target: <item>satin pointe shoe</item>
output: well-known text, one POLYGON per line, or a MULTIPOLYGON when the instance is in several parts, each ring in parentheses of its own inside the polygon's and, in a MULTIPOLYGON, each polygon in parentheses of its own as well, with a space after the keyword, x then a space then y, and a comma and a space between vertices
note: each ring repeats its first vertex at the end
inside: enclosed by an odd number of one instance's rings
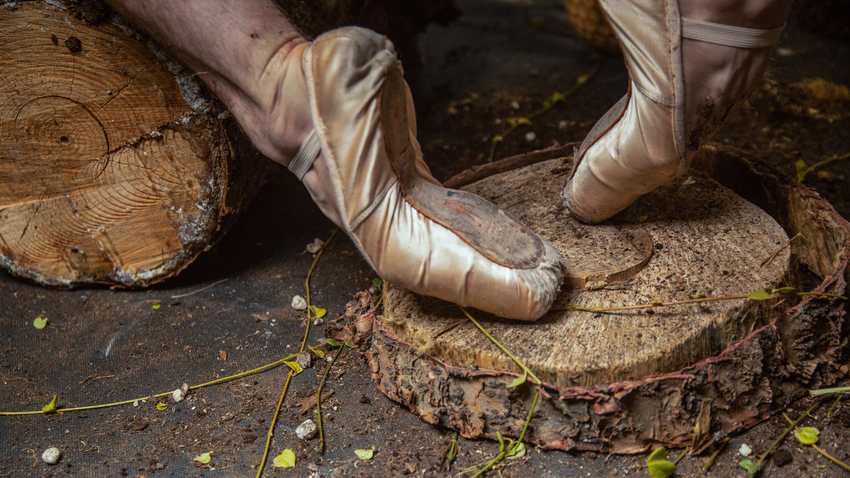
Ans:
MULTIPOLYGON (((599 0, 620 42, 630 79, 628 93, 605 114, 592 129, 575 155, 575 165, 563 192, 565 206, 576 219, 590 224, 604 221, 630 205, 640 196, 672 181, 687 171, 689 160, 699 147, 700 142, 720 124, 736 101, 745 98, 763 74, 771 48, 777 43, 783 27, 763 29, 727 25, 704 20, 718 14, 719 2, 688 3, 696 0, 599 0), (695 12, 697 18, 682 17, 681 11, 695 12)), ((742 0, 730 8, 741 9, 730 15, 747 25, 747 0, 742 0)), ((725 5, 722 17, 729 18, 729 5, 725 5)))
POLYGON ((350 27, 331 31, 315 39, 304 51, 301 58, 314 128, 287 167, 301 179, 324 214, 347 233, 372 268, 384 279, 415 292, 512 319, 535 320, 548 311, 558 292, 563 278, 559 253, 549 244, 488 201, 467 192, 443 188, 429 173, 416 139, 416 125, 412 99, 392 43, 385 37, 361 28, 350 27))

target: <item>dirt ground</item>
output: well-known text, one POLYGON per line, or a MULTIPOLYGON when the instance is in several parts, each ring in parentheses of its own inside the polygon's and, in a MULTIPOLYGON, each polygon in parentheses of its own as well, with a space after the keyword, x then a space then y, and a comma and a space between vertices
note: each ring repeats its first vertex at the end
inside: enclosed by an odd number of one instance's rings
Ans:
MULTIPOLYGON (((277 172, 246 216, 224 240, 175 281, 147 291, 46 290, 0 274, 0 409, 11 410, 40 408, 56 392, 65 406, 116 401, 198 383, 270 362, 296 349, 302 333, 301 315, 289 307, 293 294, 303 294, 303 280, 312 259, 303 249, 314 237, 326 238, 333 228, 310 202, 305 190, 283 170, 277 172), (40 313, 48 317, 49 325, 39 332, 31 322, 40 313), (211 288, 183 298, 172 298, 212 284, 211 288)), ((424 89, 417 92, 423 148, 438 177, 444 178, 490 158, 490 137, 503 131, 506 117, 530 115, 555 91, 567 91, 579 75, 599 67, 587 85, 555 108, 507 136, 492 155, 497 158, 558 142, 579 141, 594 122, 625 90, 626 74, 618 57, 599 57, 568 32, 559 3, 480 0, 459 1, 465 15, 448 27, 433 27, 422 37, 424 89)), ((200 391, 160 412, 151 402, 105 410, 57 415, 0 419, 0 476, 102 476, 208 477, 252 476, 285 372, 281 369, 200 391), (64 453, 59 465, 47 466, 38 458, 49 445, 64 453), (212 450, 210 466, 193 465, 193 456, 212 450)), ((273 456, 285 448, 295 449, 299 463, 294 470, 267 469, 266 476, 446 476, 495 453, 494 443, 460 440, 460 455, 450 473, 441 468, 450 435, 420 421, 376 392, 362 358, 347 351, 331 372, 325 390, 333 395, 324 402, 328 449, 323 457, 315 451, 316 441, 300 441, 294 428, 311 414, 302 415, 296 405, 317 386, 316 366, 295 378, 272 447, 273 456), (354 449, 375 447, 375 456, 369 463, 356 459, 354 449)), ((843 93, 794 85, 808 78, 820 78, 850 86, 850 45, 801 30, 792 22, 772 65, 771 78, 748 105, 734 111, 718 140, 767 155, 782 170, 793 175, 796 161, 812 163, 850 151, 850 98, 842 99, 843 93)), ((497 477, 646 476, 644 458, 534 451, 494 473, 497 477)), ((374 276, 349 241, 341 236, 323 256, 314 279, 314 300, 336 317, 354 293, 369 286, 374 276)), ((777 417, 734 439, 708 474, 701 472, 702 459, 686 457, 679 466, 680 476, 745 476, 737 466, 739 446, 746 443, 758 454, 786 427, 782 417, 777 417)), ((770 461, 764 476, 844 477, 840 469, 788 439, 783 447, 793 460, 781 467, 770 461)), ((850 161, 842 161, 810 174, 805 181, 830 199, 845 217, 850 217, 850 161)), ((828 419, 823 412, 810 422, 821 428, 821 445, 845 461, 850 459, 850 405, 843 405, 828 419)), ((324 324, 313 330, 312 343, 324 335, 324 324)))

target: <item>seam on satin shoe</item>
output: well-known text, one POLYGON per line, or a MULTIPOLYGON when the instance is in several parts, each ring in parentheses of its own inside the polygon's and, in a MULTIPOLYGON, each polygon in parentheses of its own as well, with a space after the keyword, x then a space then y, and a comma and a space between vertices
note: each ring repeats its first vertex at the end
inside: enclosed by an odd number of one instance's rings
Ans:
POLYGON ((675 107, 675 99, 673 98, 662 95, 657 95, 650 92, 633 80, 631 82, 635 90, 639 91, 643 96, 655 103, 668 107, 675 107))
POLYGON ((368 218, 381 203, 387 194, 397 185, 400 185, 397 176, 395 180, 390 181, 380 193, 375 196, 370 205, 363 209, 351 222, 350 226, 352 231, 358 229, 360 225, 368 219, 368 218))
POLYGON ((670 35, 670 49, 671 81, 673 85, 673 130, 674 145, 680 160, 678 174, 683 174, 687 169, 687 155, 685 115, 685 93, 682 39, 682 19, 678 0, 666 0, 667 18, 670 35))

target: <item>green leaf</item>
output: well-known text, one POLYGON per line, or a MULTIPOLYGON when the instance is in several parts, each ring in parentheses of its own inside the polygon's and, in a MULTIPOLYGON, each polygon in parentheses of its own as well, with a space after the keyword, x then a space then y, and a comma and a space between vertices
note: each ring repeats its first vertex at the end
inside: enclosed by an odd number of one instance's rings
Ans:
POLYGON ((780 296, 772 290, 764 289, 758 289, 748 294, 747 298, 751 300, 758 301, 763 301, 772 299, 780 296))
POLYGON ((748 458, 743 458, 739 463, 739 467, 745 470, 749 477, 754 477, 759 471, 759 465, 748 458))
POLYGON ((794 430, 794 434, 797 439, 801 444, 806 445, 812 445, 817 443, 819 439, 819 430, 814 427, 810 427, 799 427, 794 430))
POLYGON ((526 453, 526 445, 522 442, 515 442, 508 450, 506 457, 509 459, 518 459, 523 457, 526 453))
POLYGON ((506 119, 506 123, 509 127, 513 128, 522 125, 532 125, 530 118, 523 116, 516 116, 514 117, 509 117, 506 119))
POLYGON ((47 317, 43 314, 39 314, 33 321, 32 324, 34 328, 38 330, 42 330, 47 326, 49 321, 47 317))
POLYGON ((311 316, 315 318, 322 318, 326 316, 327 314, 327 309, 318 306, 312 305, 310 307, 311 316))
POLYGON ((272 463, 274 467, 279 468, 291 468, 295 467, 296 463, 296 455, 292 449, 286 448, 279 454, 274 458, 272 463))
POLYGON ((156 410, 163 412, 167 410, 168 409, 168 405, 166 402, 162 401, 158 401, 155 405, 156 410))
POLYGON ((311 353, 312 353, 318 358, 322 359, 326 357, 326 353, 321 349, 313 346, 307 346, 311 353))
POLYGON ((676 469, 676 465, 668 460, 666 459, 667 453, 665 448, 661 447, 654 450, 647 459, 647 468, 651 478, 667 478, 673 475, 676 469))
POLYGON ((526 383, 527 381, 527 372, 524 372, 522 375, 517 377, 513 379, 507 387, 507 388, 512 389, 516 388, 526 383))
POLYGON ((51 400, 41 408, 41 411, 45 413, 53 413, 57 409, 58 401, 58 394, 54 394, 51 400))
POLYGON ((374 451, 373 447, 368 449, 355 449, 354 452, 358 459, 364 461, 368 461, 372 459, 374 455, 374 451))
POLYGON ((491 142, 495 144, 495 143, 499 143, 504 141, 504 136, 502 135, 497 134, 492 137, 491 142))
POLYGON ((294 361, 285 361, 284 363, 291 369, 294 375, 297 375, 303 372, 303 367, 302 369, 301 365, 294 361))
POLYGON ((803 160, 798 160, 793 164, 795 165, 796 177, 797 183, 803 183, 807 175, 810 171, 807 163, 803 160))
POLYGON ((209 464, 211 461, 211 456, 213 452, 209 451, 198 455, 193 458, 193 461, 205 465, 209 464))
POLYGON ((156 311, 160 310, 161 306, 161 304, 159 303, 155 303, 151 305, 151 309, 154 311, 156 311))

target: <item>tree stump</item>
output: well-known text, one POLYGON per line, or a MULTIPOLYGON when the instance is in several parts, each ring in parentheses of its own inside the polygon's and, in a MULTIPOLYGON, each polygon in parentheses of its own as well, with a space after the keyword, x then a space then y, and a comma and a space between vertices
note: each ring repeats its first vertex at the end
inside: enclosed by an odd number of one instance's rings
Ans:
POLYGON ((0 262, 6 270, 44 285, 65 286, 93 283, 141 287, 177 274, 210 246, 257 185, 251 184, 263 171, 261 159, 245 143, 232 119, 224 119, 216 105, 208 101, 191 75, 115 18, 92 26, 57 2, 32 1, 1 9, 0 19, 0 71, 4 72, 0 88, 0 262))
MULTIPOLYGON (((531 425, 529 441, 547 448, 622 453, 640 452, 658 444, 670 446, 701 446, 727 433, 752 426, 817 384, 831 384, 841 375, 838 358, 849 354, 842 300, 812 296, 761 301, 738 299, 665 306, 659 304, 706 298, 745 296, 756 289, 789 286, 844 295, 850 244, 849 225, 814 192, 802 186, 788 185, 744 159, 743 152, 711 145, 704 152, 705 172, 695 172, 681 184, 647 196, 607 225, 586 226, 569 219, 559 205, 559 193, 571 165, 571 157, 555 159, 490 176, 465 188, 487 197, 556 245, 565 257, 568 282, 552 312, 535 323, 508 322, 471 311, 544 381, 544 397, 531 425), (591 311, 643 303, 653 307, 617 312, 591 311)), ((517 436, 528 412, 529 387, 507 387, 521 370, 481 334, 455 306, 419 296, 388 284, 384 292, 384 314, 374 320, 368 356, 374 379, 382 393, 403 404, 427 422, 459 430, 465 437, 517 436)))

